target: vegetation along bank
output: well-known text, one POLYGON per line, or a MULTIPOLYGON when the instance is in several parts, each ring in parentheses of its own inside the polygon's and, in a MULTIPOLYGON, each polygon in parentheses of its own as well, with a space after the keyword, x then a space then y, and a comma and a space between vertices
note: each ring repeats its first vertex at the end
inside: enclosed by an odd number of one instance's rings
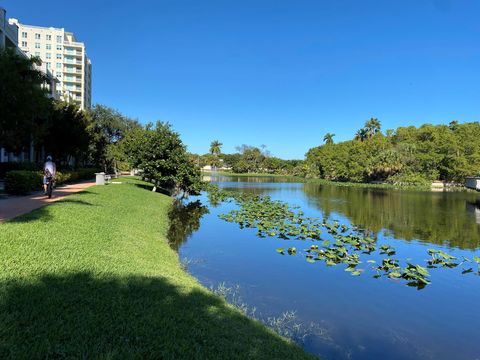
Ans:
POLYGON ((246 317, 227 303, 204 288, 191 276, 182 269, 176 252, 169 247, 165 238, 168 228, 168 213, 172 201, 171 197, 145 190, 129 179, 127 184, 94 187, 1 225, 0 242, 0 323, 0 358, 36 358, 40 353, 44 357, 201 359, 223 358, 236 359, 243 358, 308 359, 312 357, 259 323, 246 317))

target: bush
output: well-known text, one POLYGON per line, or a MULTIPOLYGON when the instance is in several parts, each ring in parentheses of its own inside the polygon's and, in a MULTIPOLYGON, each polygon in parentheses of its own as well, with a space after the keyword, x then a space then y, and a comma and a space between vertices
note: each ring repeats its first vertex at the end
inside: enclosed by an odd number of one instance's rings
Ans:
POLYGON ((30 192, 41 188, 42 183, 43 179, 41 172, 30 171, 24 170, 14 170, 6 173, 5 178, 5 191, 10 194, 20 195, 21 194, 26 194, 30 192))
POLYGON ((420 174, 414 173, 401 173, 391 176, 387 179, 387 183, 392 184, 398 186, 413 186, 430 187, 432 182, 432 181, 420 174))
MULTIPOLYGON (((15 170, 7 172, 5 179, 5 190, 7 193, 16 195, 27 194, 33 191, 41 189, 41 186, 43 182, 43 172, 37 171, 15 170)), ((72 181, 90 179, 92 179, 97 169, 85 168, 76 171, 66 172, 57 171, 56 176, 56 184, 58 185, 72 181)))
POLYGON ((5 178, 7 172, 17 170, 25 170, 34 171, 42 168, 42 165, 37 163, 27 162, 7 162, 3 163, 0 163, 0 178, 5 178))

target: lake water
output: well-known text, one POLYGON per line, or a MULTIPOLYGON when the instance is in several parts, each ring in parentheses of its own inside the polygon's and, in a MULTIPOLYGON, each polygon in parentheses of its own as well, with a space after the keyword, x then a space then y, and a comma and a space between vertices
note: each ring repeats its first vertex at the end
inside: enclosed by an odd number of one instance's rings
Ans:
MULTIPOLYGON (((324 331, 307 337, 303 345, 306 350, 327 359, 480 359, 480 277, 471 273, 462 275, 462 267, 453 268, 429 269, 432 283, 421 290, 405 285, 405 281, 385 278, 375 279, 372 272, 366 271, 360 276, 352 276, 344 271, 345 265, 327 267, 323 262, 309 263, 301 253, 294 256, 277 254, 276 248, 294 246, 298 249, 308 249, 313 242, 307 241, 257 237, 255 229, 240 229, 237 224, 223 221, 217 216, 236 208, 232 203, 210 204, 206 195, 190 198, 188 208, 178 208, 172 215, 173 222, 169 235, 171 246, 179 251, 180 257, 189 259, 188 271, 208 287, 224 282, 229 286, 240 285, 242 300, 255 309, 262 317, 277 316, 288 310, 295 310, 299 321, 304 324, 314 323, 324 331)), ((344 187, 297 182, 293 179, 271 177, 213 177, 212 181, 223 188, 266 195, 301 207, 308 216, 337 220, 341 223, 360 226, 372 231, 377 243, 394 246, 397 251, 396 258, 422 264, 428 259, 427 248, 442 249, 456 256, 480 256, 480 193, 452 192, 422 192, 344 187)), ((387 256, 367 255, 361 259, 381 259, 387 256)))

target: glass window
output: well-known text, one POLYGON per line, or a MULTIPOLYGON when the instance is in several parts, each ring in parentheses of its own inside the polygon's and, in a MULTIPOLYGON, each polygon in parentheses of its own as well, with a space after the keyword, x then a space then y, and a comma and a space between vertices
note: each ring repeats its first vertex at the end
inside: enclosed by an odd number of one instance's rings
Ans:
POLYGON ((22 41, 22 47, 27 47, 27 42, 26 41, 22 41))
POLYGON ((40 49, 40 43, 35 43, 35 47, 36 49, 40 49))
POLYGON ((46 62, 46 68, 49 69, 51 68, 51 63, 50 62, 46 62))
POLYGON ((62 55, 60 54, 56 54, 56 58, 58 59, 62 59, 62 55))
POLYGON ((61 69, 62 65, 61 63, 57 63, 56 66, 57 69, 61 69))
POLYGON ((51 53, 46 53, 46 59, 51 59, 51 53))
POLYGON ((39 33, 35 33, 35 39, 38 39, 36 40, 40 39, 40 34, 39 33))
POLYGON ((51 39, 51 35, 49 34, 46 35, 46 40, 50 41, 51 39))
POLYGON ((51 44, 46 44, 46 48, 47 50, 51 50, 51 44))
POLYGON ((40 57, 40 52, 36 51, 38 52, 35 52, 35 56, 40 57))
POLYGON ((57 42, 61 43, 62 41, 62 36, 61 35, 57 35, 57 42))
POLYGON ((22 38, 25 38, 26 40, 27 36, 27 32, 22 32, 22 38))
POLYGON ((62 46, 61 45, 57 45, 56 48, 56 49, 61 51, 62 50, 62 46))

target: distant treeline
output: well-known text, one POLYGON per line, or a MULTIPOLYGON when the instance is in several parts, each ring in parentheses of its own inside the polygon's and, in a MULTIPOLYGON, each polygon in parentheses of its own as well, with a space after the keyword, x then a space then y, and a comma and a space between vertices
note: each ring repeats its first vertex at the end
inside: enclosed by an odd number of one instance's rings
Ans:
POLYGON ((218 168, 223 169, 227 168, 235 173, 266 173, 283 175, 302 176, 306 175, 305 161, 301 160, 284 160, 273 156, 267 151, 265 147, 258 147, 246 145, 237 146, 237 152, 232 154, 224 154, 220 152, 221 145, 218 141, 214 141, 211 146, 210 153, 202 155, 192 155, 192 160, 197 163, 200 167, 207 165, 218 168))
POLYGON ((306 155, 307 176, 335 181, 348 182, 369 182, 378 181, 401 185, 418 185, 427 184, 435 180, 463 183, 465 176, 480 175, 480 123, 476 122, 460 124, 454 121, 447 125, 435 125, 425 124, 418 128, 413 126, 405 127, 400 127, 395 130, 387 130, 384 135, 380 130, 380 123, 376 118, 366 122, 366 126, 357 132, 355 139, 338 143, 333 143, 333 134, 328 134, 324 139, 326 144, 310 149, 306 155))

